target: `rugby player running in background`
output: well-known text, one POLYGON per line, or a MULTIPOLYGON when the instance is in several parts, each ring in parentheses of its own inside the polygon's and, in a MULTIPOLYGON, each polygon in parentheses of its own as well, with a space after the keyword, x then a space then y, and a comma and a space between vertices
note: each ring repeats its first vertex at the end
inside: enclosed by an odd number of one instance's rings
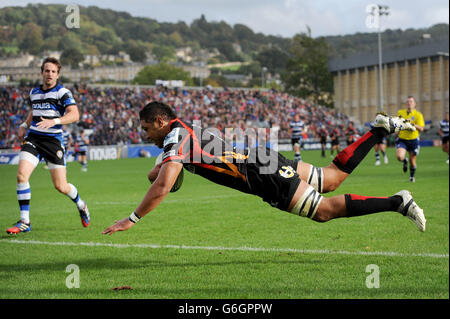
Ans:
MULTIPOLYGON (((381 152, 383 156, 384 162, 386 164, 388 164, 388 159, 386 151, 387 143, 387 139, 385 136, 384 138, 379 141, 379 142, 375 144, 374 148, 375 154, 375 160, 376 158, 375 166, 379 166, 381 164, 379 151, 380 152, 381 152)), ((372 122, 370 125, 371 129, 372 127, 372 122)))
POLYGON ((358 132, 354 126, 353 122, 349 122, 349 124, 344 133, 346 137, 347 145, 347 146, 355 142, 359 137, 359 136, 358 132))
POLYGON ((300 152, 302 140, 302 135, 305 127, 305 123, 300 118, 299 114, 295 114, 290 124, 290 128, 291 142, 293 147, 294 153, 294 160, 298 161, 302 161, 302 158, 300 152))
POLYGON ((72 143, 72 137, 71 133, 67 130, 67 125, 63 125, 62 137, 63 141, 63 145, 65 149, 65 156, 67 160, 68 155, 68 151, 70 150, 72 143))
POLYGON ((386 151, 387 139, 385 138, 383 138, 379 143, 375 144, 374 148, 375 154, 375 158, 376 160, 375 165, 378 166, 380 165, 380 156, 379 152, 381 152, 383 156, 384 162, 384 164, 388 164, 388 159, 386 151))
POLYGON ((62 139, 62 125, 79 121, 79 113, 74 99, 70 91, 57 82, 61 66, 58 60, 50 57, 45 59, 41 66, 41 74, 43 82, 41 86, 34 88, 30 91, 29 102, 32 109, 25 121, 20 126, 18 135, 21 140, 26 135, 20 154, 17 175, 17 197, 20 209, 20 220, 12 227, 5 231, 10 234, 16 234, 22 232, 27 232, 31 230, 30 215, 29 217, 31 192, 29 181, 31 175, 38 164, 41 157, 46 158, 54 187, 61 193, 69 197, 76 205, 80 215, 83 227, 89 227, 90 217, 86 203, 81 199, 75 186, 67 182, 66 175, 66 167, 65 150, 62 139))
POLYGON ((321 156, 324 157, 326 156, 326 144, 328 133, 328 132, 324 125, 321 125, 319 129, 318 134, 320 139, 321 147, 321 156))
MULTIPOLYGON (((445 117, 441 122, 440 120, 440 125, 439 134, 441 137, 442 146, 442 150, 448 154, 449 154, 449 112, 445 112, 445 117)), ((446 163, 449 164, 449 158, 448 156, 446 163)))
POLYGON ((333 127, 330 133, 331 145, 330 156, 333 157, 334 151, 335 149, 337 153, 340 152, 340 143, 339 138, 340 134, 338 129, 336 126, 334 129, 333 127))
POLYGON ((170 191, 183 168, 218 184, 230 187, 243 192, 259 196, 262 200, 279 209, 300 216, 306 217, 318 222, 325 222, 335 218, 360 216, 374 213, 390 211, 399 213, 414 221, 420 231, 425 231, 426 221, 421 208, 417 205, 408 191, 403 190, 391 196, 382 197, 364 196, 352 194, 339 195, 327 198, 320 194, 335 190, 359 164, 378 141, 385 136, 401 130, 416 130, 407 120, 381 114, 377 115, 373 128, 358 140, 340 152, 329 166, 320 168, 304 162, 299 162, 287 159, 279 153, 264 147, 254 148, 242 151, 232 147, 216 134, 212 134, 196 125, 190 125, 177 118, 176 114, 170 106, 159 102, 150 102, 140 112, 141 125, 148 139, 164 150, 161 163, 157 165, 149 172, 148 177, 152 184, 138 207, 128 216, 107 227, 101 234, 111 234, 129 229, 138 221, 157 207, 170 191))
POLYGON ((405 119, 409 120, 416 130, 412 131, 400 131, 396 140, 396 156, 397 160, 403 163, 403 172, 406 173, 408 169, 408 159, 406 156, 407 151, 409 155, 410 182, 415 182, 415 175, 417 167, 417 158, 420 148, 420 143, 419 135, 424 129, 425 124, 422 113, 417 110, 415 100, 413 96, 409 96, 407 99, 407 108, 399 110, 397 115, 405 119))
POLYGON ((82 167, 81 170, 83 172, 87 172, 87 153, 88 149, 89 139, 85 134, 84 130, 81 130, 79 134, 76 138, 76 152, 78 159, 78 160, 82 167))

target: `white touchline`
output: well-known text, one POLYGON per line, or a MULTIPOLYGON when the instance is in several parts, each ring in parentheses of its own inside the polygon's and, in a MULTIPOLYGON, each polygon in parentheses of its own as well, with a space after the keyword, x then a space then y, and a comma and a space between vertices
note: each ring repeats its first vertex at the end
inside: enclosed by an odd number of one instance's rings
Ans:
POLYGON ((274 248, 252 247, 232 247, 210 246, 169 245, 155 244, 116 244, 112 243, 80 242, 52 242, 29 240, 1 239, 0 243, 23 244, 52 245, 53 246, 80 246, 103 247, 126 248, 142 248, 165 249, 176 249, 197 250, 238 251, 269 252, 278 252, 308 254, 344 255, 377 256, 400 257, 420 257, 443 258, 449 258, 449 254, 425 253, 405 253, 376 251, 372 252, 360 251, 324 250, 314 250, 290 248, 274 248))

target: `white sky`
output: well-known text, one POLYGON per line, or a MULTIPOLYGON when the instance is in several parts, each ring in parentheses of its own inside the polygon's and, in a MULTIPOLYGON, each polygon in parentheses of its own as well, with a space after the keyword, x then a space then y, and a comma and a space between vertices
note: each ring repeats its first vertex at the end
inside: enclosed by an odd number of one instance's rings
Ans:
MULTIPOLYGON (((53 0, 28 1, 24 0, 1 0, 0 7, 9 6, 24 6, 29 3, 49 3, 78 4, 84 6, 94 5, 99 7, 128 12, 134 16, 153 18, 159 22, 174 22, 183 21, 189 24, 203 13, 208 21, 224 21, 231 25, 238 23, 246 25, 255 32, 290 37, 297 33, 306 31, 307 24, 311 29, 313 37, 331 35, 353 34, 357 32, 375 32, 366 26, 366 19, 368 15, 366 7, 375 2, 368 0, 108 0, 75 0, 71 1, 53 0)), ((383 18, 382 24, 386 28, 394 29, 421 28, 429 27, 438 23, 449 23, 449 0, 381 0, 375 3, 390 6, 390 15, 383 18)))

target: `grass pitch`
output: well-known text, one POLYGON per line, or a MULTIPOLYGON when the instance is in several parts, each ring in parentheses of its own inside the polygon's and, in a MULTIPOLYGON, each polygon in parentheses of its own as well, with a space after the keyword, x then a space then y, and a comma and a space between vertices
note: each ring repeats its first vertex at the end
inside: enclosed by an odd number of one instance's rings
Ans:
MULTIPOLYGON (((90 228, 83 228, 74 204, 54 189, 48 172, 40 164, 30 180, 32 194, 30 214, 33 231, 15 236, 6 235, 5 229, 19 219, 15 177, 17 166, 0 165, 1 234, 0 239, 0 299, 21 298, 154 298, 162 299, 219 298, 291 299, 326 298, 449 298, 449 166, 445 163, 446 155, 438 148, 422 148, 418 160, 416 183, 410 183, 394 156, 394 148, 388 150, 390 164, 375 167, 373 151, 334 194, 353 193, 363 195, 387 196, 403 189, 409 189, 427 217, 427 231, 421 234, 413 223, 399 214, 389 212, 354 218, 341 218, 322 224, 277 210, 256 197, 214 184, 198 176, 186 172, 183 186, 178 192, 169 194, 160 206, 128 231, 105 236, 100 233, 116 220, 126 217, 137 207, 149 187, 146 175, 153 166, 154 159, 129 159, 109 161, 90 161, 88 173, 81 172, 79 163, 68 163, 68 180, 77 187, 82 198, 87 201, 92 217, 90 228), (79 288, 67 288, 66 283, 72 272, 65 272, 68 265, 77 265, 79 270, 79 288), (366 267, 373 264, 379 268, 379 288, 367 288, 366 281, 373 272, 366 272, 366 267), (110 290, 119 286, 132 286, 132 290, 110 290)), ((303 159, 318 166, 328 165, 332 158, 321 158, 319 151, 303 151, 303 159)))

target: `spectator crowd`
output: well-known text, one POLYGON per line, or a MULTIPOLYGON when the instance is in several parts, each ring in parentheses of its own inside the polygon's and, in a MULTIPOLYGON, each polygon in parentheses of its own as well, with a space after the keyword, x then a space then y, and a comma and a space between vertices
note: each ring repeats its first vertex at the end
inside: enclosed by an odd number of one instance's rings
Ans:
MULTIPOLYGON (((253 128, 278 128, 278 139, 290 139, 289 124, 297 112, 306 125, 305 138, 318 138, 320 130, 324 128, 329 132, 336 130, 343 136, 350 121, 347 116, 335 110, 312 104, 302 99, 278 91, 242 90, 205 88, 199 89, 168 88, 160 86, 148 88, 136 87, 107 87, 75 85, 67 88, 72 91, 80 112, 80 120, 72 130, 91 129, 90 145, 135 144, 144 143, 140 133, 139 110, 150 101, 159 101, 172 105, 180 118, 188 122, 199 121, 204 128, 213 127, 224 133, 226 128, 240 129, 253 128)), ((0 148, 21 149, 17 136, 19 124, 25 120, 30 108, 28 97, 31 87, 1 86, 0 91, 0 148)))

